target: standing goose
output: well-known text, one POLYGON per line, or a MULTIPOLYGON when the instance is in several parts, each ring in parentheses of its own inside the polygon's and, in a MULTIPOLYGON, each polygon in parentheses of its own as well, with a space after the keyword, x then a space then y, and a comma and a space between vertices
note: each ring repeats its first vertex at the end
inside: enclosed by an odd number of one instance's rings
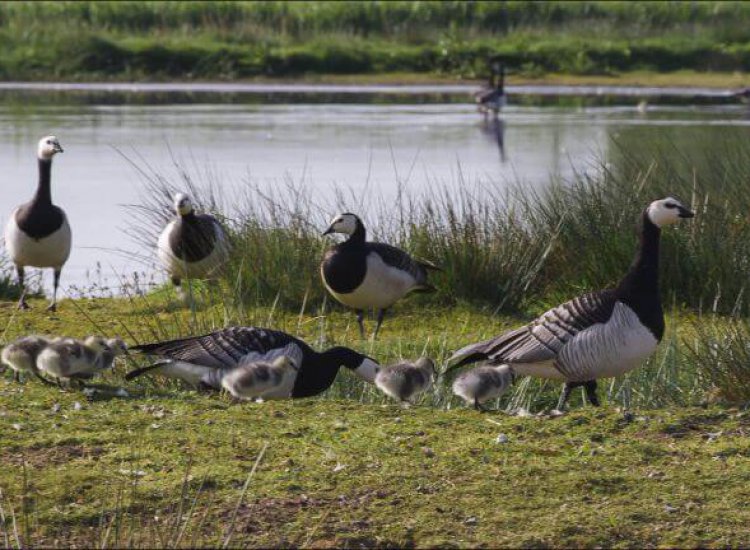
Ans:
POLYGON ((505 66, 502 64, 493 63, 492 70, 487 87, 475 93, 474 95, 479 111, 485 114, 492 111, 495 115, 508 103, 504 86, 505 76, 505 66), (494 82, 497 77, 497 83, 494 82))
POLYGON ((56 298, 61 271, 69 256, 71 248, 71 230, 64 211, 52 203, 51 194, 51 166, 54 155, 64 152, 56 136, 46 136, 39 141, 37 153, 39 170, 39 179, 36 193, 31 201, 20 206, 12 213, 5 230, 5 241, 9 256, 15 265, 21 290, 21 297, 18 304, 19 309, 29 308, 25 298, 25 267, 52 268, 54 272, 54 287, 52 300, 48 308, 51 312, 56 310, 56 298))
POLYGON ((207 278, 215 275, 228 259, 228 241, 221 225, 217 219, 208 214, 195 214, 190 198, 186 195, 178 192, 174 198, 174 206, 177 218, 168 223, 158 239, 157 250, 159 260, 170 276, 172 282, 177 288, 179 293, 182 293, 182 278, 207 278))
POLYGON ((321 266, 321 277, 327 289, 336 300, 356 311, 361 335, 364 339, 364 329, 363 318, 365 309, 374 308, 378 310, 377 323, 373 337, 377 337, 386 310, 398 300, 410 292, 431 292, 436 289, 427 281, 429 270, 438 270, 436 266, 428 262, 414 259, 404 251, 384 243, 366 242, 366 229, 359 217, 351 213, 344 213, 335 217, 323 235, 338 233, 349 235, 347 240, 331 248, 325 253, 321 266))
POLYGON ((414 403, 419 395, 429 389, 437 376, 434 362, 430 358, 423 357, 412 363, 406 362, 381 368, 375 378, 375 385, 385 394, 403 403, 414 403))
POLYGON ((162 358, 160 362, 132 371, 125 376, 126 380, 131 380, 147 372, 180 379, 198 388, 221 389, 223 378, 240 366, 259 361, 270 362, 281 356, 289 358, 298 368, 294 376, 285 377, 284 383, 258 396, 267 399, 300 398, 313 396, 323 392, 331 386, 341 366, 348 368, 368 382, 372 383, 379 368, 378 363, 366 356, 344 347, 335 347, 318 353, 301 340, 281 331, 252 327, 229 327, 206 335, 136 346, 130 349, 162 358))
POLYGON ((651 203, 643 212, 640 242, 635 258, 628 271, 615 288, 586 294, 551 309, 527 325, 491 339, 459 349, 449 360, 450 369, 478 361, 485 361, 492 365, 508 364, 517 375, 526 375, 565 381, 558 409, 564 406, 573 388, 584 386, 588 400, 594 406, 600 405, 596 392, 596 379, 621 375, 638 366, 654 352, 663 335, 665 325, 659 291, 658 270, 661 227, 676 223, 681 218, 691 218, 695 214, 674 198, 668 197, 651 203))

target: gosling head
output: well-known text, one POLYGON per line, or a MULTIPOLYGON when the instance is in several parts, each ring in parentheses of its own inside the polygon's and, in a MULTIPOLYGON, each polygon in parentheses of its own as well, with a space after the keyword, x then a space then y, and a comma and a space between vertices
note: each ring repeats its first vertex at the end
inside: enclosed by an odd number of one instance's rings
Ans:
POLYGON ((347 235, 352 235, 357 229, 363 225, 359 217, 351 213, 342 213, 333 218, 327 230, 323 234, 324 236, 333 233, 339 233, 347 235))
POLYGON ((128 348, 125 342, 119 337, 107 339, 105 343, 115 356, 124 355, 128 353, 128 348))
POLYGON ((287 370, 288 369, 297 369, 296 363, 290 358, 284 355, 282 355, 273 360, 271 364, 274 368, 287 370))
POLYGON ((84 345, 95 352, 100 353, 110 350, 105 339, 99 336, 91 335, 84 340, 84 345))
POLYGON ((695 214, 678 200, 672 197, 666 198, 654 201, 647 207, 646 214, 649 220, 658 227, 662 227, 674 224, 682 218, 692 218, 695 214))
POLYGON ((178 215, 183 216, 187 215, 193 212, 193 206, 190 198, 185 194, 181 193, 177 193, 174 197, 174 207, 175 211, 178 215))
POLYGON ((51 135, 43 138, 39 141, 37 155, 40 160, 51 160, 54 155, 58 153, 62 153, 63 149, 55 136, 51 135))
POLYGON ((434 361, 427 357, 421 357, 413 364, 418 368, 423 370, 429 373, 433 378, 437 378, 438 373, 435 365, 434 361))

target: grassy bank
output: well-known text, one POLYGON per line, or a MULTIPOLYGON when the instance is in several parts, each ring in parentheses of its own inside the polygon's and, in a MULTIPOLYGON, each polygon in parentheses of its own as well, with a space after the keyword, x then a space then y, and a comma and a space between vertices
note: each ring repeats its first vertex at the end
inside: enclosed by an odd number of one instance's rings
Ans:
MULTIPOLYGON (((650 364, 602 390, 605 406, 599 411, 583 406, 579 394, 571 399, 572 412, 562 418, 510 416, 502 413, 480 414, 447 401, 443 386, 406 411, 344 372, 333 389, 317 400, 236 405, 220 396, 200 394, 175 384, 149 380, 126 384, 131 397, 87 400, 83 394, 46 387, 33 380, 21 385, 0 379, 0 457, 5 465, 0 474, 0 538, 6 546, 187 547, 202 545, 357 547, 424 546, 740 546, 746 543, 747 498, 750 415, 741 409, 695 406, 713 399, 701 360, 689 361, 683 341, 696 334, 690 316, 671 316, 666 341, 650 364), (636 407, 633 415, 625 415, 615 407, 624 402, 636 407)), ((318 348, 339 343, 352 346, 387 362, 424 353, 441 360, 462 342, 496 333, 523 320, 467 308, 427 308, 408 302, 398 306, 377 343, 359 341, 351 315, 317 310, 294 312, 269 308, 233 308, 217 294, 200 296, 214 304, 191 311, 171 304, 168 292, 130 299, 61 301, 59 314, 44 313, 42 300, 32 300, 33 311, 17 312, 7 303, 0 310, 5 339, 31 332, 81 336, 93 332, 124 335, 130 342, 202 332, 233 322, 274 326, 302 336, 318 348)), ((554 404, 559 386, 520 383, 499 407, 529 406, 534 413, 554 404)), ((121 365, 101 380, 106 387, 118 388, 131 365, 121 365)))
POLYGON ((0 33, 6 46, 0 51, 0 79, 120 79, 293 77, 327 74, 374 74, 400 72, 453 75, 470 79, 484 75, 488 55, 501 54, 514 75, 541 76, 547 73, 582 75, 611 75, 633 71, 747 71, 750 66, 750 7, 739 2, 639 2, 635 7, 625 2, 316 2, 188 2, 177 4, 166 2, 32 2, 7 3, 0 7, 0 33))

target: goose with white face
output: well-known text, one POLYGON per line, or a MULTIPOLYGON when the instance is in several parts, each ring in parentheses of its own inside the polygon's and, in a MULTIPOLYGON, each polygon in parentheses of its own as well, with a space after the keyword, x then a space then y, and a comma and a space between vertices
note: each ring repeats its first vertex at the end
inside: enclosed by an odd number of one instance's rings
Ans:
POLYGON ((344 213, 336 216, 332 219, 327 230, 322 234, 325 236, 333 233, 337 233, 347 235, 351 235, 356 231, 359 220, 356 215, 349 213, 344 213))
POLYGON ((672 197, 666 198, 654 201, 648 206, 647 213, 649 220, 658 227, 663 227, 676 223, 681 219, 694 217, 694 213, 686 207, 678 200, 672 197))
POLYGON ((193 210, 193 206, 191 201, 189 197, 182 193, 177 193, 174 197, 174 205, 175 211, 178 215, 183 216, 190 214, 193 210))
POLYGON ((64 152, 64 151, 57 137, 53 135, 50 135, 43 138, 38 142, 37 155, 40 160, 50 160, 55 154, 64 152))

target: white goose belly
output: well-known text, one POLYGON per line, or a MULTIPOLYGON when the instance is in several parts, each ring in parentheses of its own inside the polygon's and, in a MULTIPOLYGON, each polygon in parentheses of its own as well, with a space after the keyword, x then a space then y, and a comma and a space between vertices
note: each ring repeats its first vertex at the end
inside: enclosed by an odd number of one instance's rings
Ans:
POLYGON ((175 223, 171 221, 160 235, 157 246, 157 254, 160 262, 164 268, 170 275, 182 278, 200 278, 209 277, 216 274, 226 262, 228 257, 228 246, 222 230, 216 227, 216 244, 210 254, 197 262, 188 262, 179 258, 172 253, 169 243, 169 237, 175 223))
POLYGON ((339 293, 333 290, 323 278, 325 286, 335 299, 347 306, 356 309, 376 308, 381 309, 388 308, 416 287, 416 279, 407 272, 388 265, 376 253, 369 253, 366 259, 367 263, 365 278, 356 289, 349 293, 339 293))
POLYGON ((12 213, 5 230, 5 244, 10 258, 16 265, 43 268, 61 268, 67 260, 70 254, 72 237, 67 217, 63 214, 63 223, 58 230, 47 236, 37 240, 24 233, 18 226, 15 221, 17 210, 12 213))
POLYGON ((611 317, 606 323, 595 325, 582 331, 563 347, 556 361, 558 369, 563 372, 568 381, 586 381, 594 379, 619 376, 641 365, 656 349, 658 341, 651 331, 641 323, 636 314, 626 304, 616 304, 611 317))

